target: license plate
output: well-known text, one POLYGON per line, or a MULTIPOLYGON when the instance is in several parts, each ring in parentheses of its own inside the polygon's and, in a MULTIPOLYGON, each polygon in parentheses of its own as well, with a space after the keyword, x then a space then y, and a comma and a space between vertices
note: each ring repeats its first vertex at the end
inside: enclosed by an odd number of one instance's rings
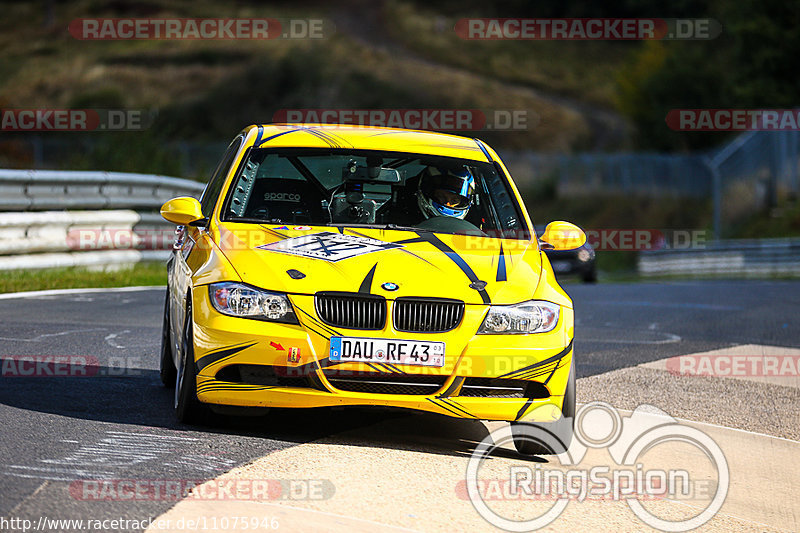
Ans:
POLYGON ((331 337, 329 360, 339 362, 370 362, 437 367, 444 367, 445 342, 435 342, 407 340, 340 337, 331 337))

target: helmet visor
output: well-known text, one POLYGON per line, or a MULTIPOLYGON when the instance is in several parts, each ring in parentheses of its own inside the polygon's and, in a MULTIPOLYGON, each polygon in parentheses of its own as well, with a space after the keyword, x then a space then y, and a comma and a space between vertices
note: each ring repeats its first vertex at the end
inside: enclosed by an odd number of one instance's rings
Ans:
POLYGON ((464 172, 463 176, 451 174, 445 174, 432 176, 428 185, 430 197, 434 201, 439 204, 450 208, 463 209, 467 208, 471 205, 474 192, 474 181, 472 177, 468 172, 464 172))
POLYGON ((433 201, 443 206, 456 209, 463 209, 469 207, 471 202, 470 202, 469 198, 463 196, 448 189, 433 189, 431 196, 433 201))

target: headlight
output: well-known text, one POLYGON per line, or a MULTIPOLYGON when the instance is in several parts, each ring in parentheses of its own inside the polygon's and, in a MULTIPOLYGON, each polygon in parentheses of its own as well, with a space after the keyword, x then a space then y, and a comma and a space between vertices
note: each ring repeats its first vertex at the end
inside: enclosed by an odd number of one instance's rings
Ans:
POLYGON ((241 283, 227 282, 209 284, 209 295, 213 307, 222 314, 239 317, 295 324, 299 323, 291 305, 286 295, 255 288, 241 283))
POLYGON ((487 315, 478 331, 478 334, 516 334, 541 333, 553 330, 558 322, 560 307, 556 304, 550 302, 534 300, 518 304, 505 306, 491 306, 487 315))
POLYGON ((578 260, 582 262, 586 262, 590 260, 591 256, 591 254, 588 250, 584 249, 581 249, 577 254, 577 256, 578 260))

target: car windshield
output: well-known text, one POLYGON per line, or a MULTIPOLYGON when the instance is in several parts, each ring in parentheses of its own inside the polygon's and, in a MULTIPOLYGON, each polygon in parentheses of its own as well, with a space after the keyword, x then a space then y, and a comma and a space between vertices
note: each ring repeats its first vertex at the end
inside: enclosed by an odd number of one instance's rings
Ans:
POLYGON ((444 233, 466 233, 516 239, 527 238, 527 229, 518 204, 506 180, 492 164, 463 159, 409 153, 345 150, 295 149, 252 149, 248 155, 225 198, 222 220, 231 222, 380 227, 390 229, 419 229, 444 233))

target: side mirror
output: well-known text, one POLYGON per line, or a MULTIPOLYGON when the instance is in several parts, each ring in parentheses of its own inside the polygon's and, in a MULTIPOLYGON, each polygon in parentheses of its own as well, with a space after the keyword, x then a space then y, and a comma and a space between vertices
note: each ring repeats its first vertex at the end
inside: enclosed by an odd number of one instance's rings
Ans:
POLYGON ((177 225, 199 225, 194 223, 205 220, 199 201, 191 197, 179 197, 170 200, 161 206, 160 214, 164 219, 177 225))
POLYGON ((587 240, 585 233, 577 226, 571 223, 563 221, 554 221, 547 225, 544 233, 539 239, 551 248, 543 247, 543 249, 550 249, 563 251, 576 249, 584 245, 587 240))

